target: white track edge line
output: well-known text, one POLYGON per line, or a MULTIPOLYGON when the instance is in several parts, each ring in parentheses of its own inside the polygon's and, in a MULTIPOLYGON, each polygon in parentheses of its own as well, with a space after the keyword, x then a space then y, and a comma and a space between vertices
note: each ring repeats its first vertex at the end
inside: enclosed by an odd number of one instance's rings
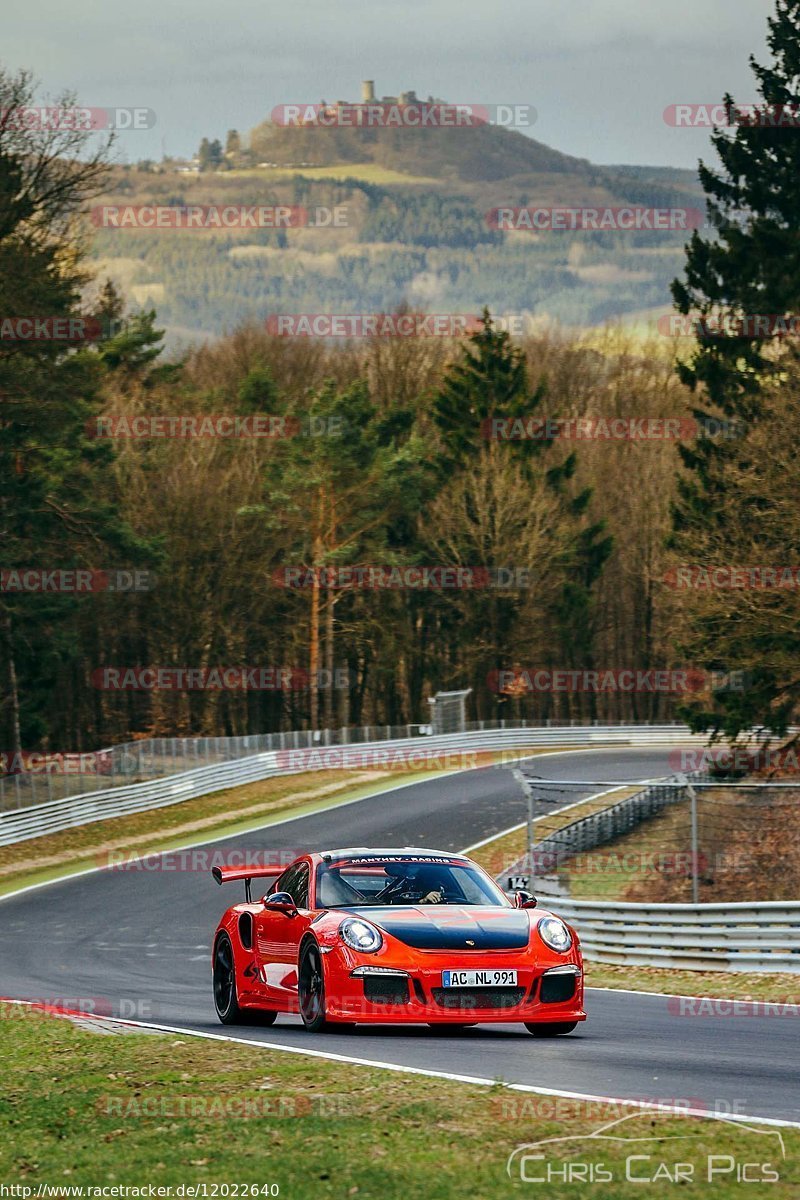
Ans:
MULTIPOLYGON (((800 1128, 800 1122, 741 1114, 717 1114, 675 1105, 649 1104, 645 1101, 631 1100, 621 1097, 611 1097, 527 1084, 509 1083, 502 1080, 377 1061, 353 1056, 244 1038, 140 1021, 89 1014, 46 1014, 79 1021, 82 1018, 130 1027, 173 1034, 182 1034, 203 1039, 260 1048, 359 1066, 442 1079, 486 1087, 495 1087, 526 1093, 589 1101, 594 1103, 629 1106, 647 1112, 657 1112, 737 1123, 751 1122, 781 1128, 800 1128)), ((10 1002, 36 1006, 35 1002, 10 1000, 10 1002)))

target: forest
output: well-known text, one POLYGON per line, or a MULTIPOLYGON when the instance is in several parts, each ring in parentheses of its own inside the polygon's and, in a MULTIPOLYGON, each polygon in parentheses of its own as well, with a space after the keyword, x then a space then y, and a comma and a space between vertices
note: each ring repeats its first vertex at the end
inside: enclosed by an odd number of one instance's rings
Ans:
MULTIPOLYGON (((118 194, 168 203, 208 203, 223 185, 249 201, 234 170, 188 183, 111 166, 107 147, 89 149, 78 131, 45 131, 34 137, 0 129, 0 312, 51 322, 48 338, 11 333, 0 340, 0 515, 4 552, 0 583, 1 736, 4 747, 84 750, 149 735, 220 734, 426 721, 429 697, 439 690, 468 689, 470 719, 645 721, 687 718, 697 727, 734 735, 757 721, 785 729, 797 705, 797 424, 800 378, 794 341, 746 324, 720 336, 676 339, 609 321, 580 329, 552 322, 513 334, 499 317, 539 295, 552 311, 567 292, 592 305, 587 279, 614 279, 592 263, 607 234, 576 242, 503 243, 458 196, 390 193, 374 184, 282 180, 270 185, 270 202, 358 205, 359 218, 334 248, 290 251, 282 231, 192 235, 90 228, 90 208, 118 194), (352 311, 355 298, 365 310, 407 318, 421 312, 473 312, 465 337, 282 338, 268 328, 268 312, 352 311), (198 329, 228 314, 226 333, 180 350, 166 344, 167 319, 186 323, 191 308, 198 329), (121 287, 109 266, 121 259, 155 275, 142 294, 121 287), (62 318, 103 332, 77 346, 51 333, 62 318), (413 290, 432 265, 453 287, 413 290)), ((745 128, 716 136, 723 169, 699 173, 715 235, 696 230, 686 248, 657 246, 677 314, 720 328, 720 311, 784 313, 797 312, 796 232, 797 144, 780 132, 745 128), (780 203, 757 187, 766 155, 786 159, 780 203)), ((33 81, 23 72, 0 75, 0 104, 11 109, 30 102, 33 81)), ((626 171, 629 193, 658 203, 652 179, 626 171)), ((626 283, 608 283, 618 305, 626 283)), ((634 280, 643 246, 630 256, 634 280)))

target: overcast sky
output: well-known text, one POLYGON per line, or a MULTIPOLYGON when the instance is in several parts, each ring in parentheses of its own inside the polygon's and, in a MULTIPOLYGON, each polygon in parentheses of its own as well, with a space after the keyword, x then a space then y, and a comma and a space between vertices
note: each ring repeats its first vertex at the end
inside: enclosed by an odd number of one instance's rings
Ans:
POLYGON ((124 135, 119 148, 128 159, 192 154, 203 135, 223 138, 229 127, 247 131, 280 103, 358 98, 361 79, 374 78, 379 95, 410 89, 460 102, 530 104, 538 110, 534 137, 564 152, 606 163, 640 163, 694 167, 699 156, 710 157, 707 132, 669 128, 662 112, 671 103, 717 102, 728 89, 742 102, 757 98, 747 60, 750 52, 766 60, 766 18, 773 6, 769 0, 571 0, 566 4, 532 0, 508 0, 497 7, 483 0, 314 0, 277 4, 272 0, 241 0, 227 6, 219 0, 140 0, 129 7, 88 0, 31 0, 7 7, 3 15, 0 57, 5 68, 31 67, 48 94, 72 87, 87 106, 145 106, 158 114, 155 130, 124 135))

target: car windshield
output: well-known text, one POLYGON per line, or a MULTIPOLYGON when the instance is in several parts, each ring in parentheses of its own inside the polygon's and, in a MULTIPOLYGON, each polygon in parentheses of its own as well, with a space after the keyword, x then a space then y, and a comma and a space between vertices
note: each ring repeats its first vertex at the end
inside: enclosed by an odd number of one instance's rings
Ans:
POLYGON ((460 860, 439 860, 361 858, 320 864, 317 873, 317 907, 340 908, 376 905, 444 904, 508 907, 510 903, 500 888, 473 865, 460 860))

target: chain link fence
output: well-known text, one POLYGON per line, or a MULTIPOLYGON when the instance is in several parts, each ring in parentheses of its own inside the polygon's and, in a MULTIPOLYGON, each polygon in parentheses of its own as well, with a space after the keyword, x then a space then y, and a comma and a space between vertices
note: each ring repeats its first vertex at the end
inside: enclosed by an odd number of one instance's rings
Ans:
MULTIPOLYGON (((435 735, 433 724, 401 724, 318 730, 286 731, 230 737, 179 737, 147 738, 94 752, 80 753, 41 752, 7 757, 0 764, 0 811, 7 811, 180 774, 198 767, 211 766, 270 751, 322 748, 332 746, 370 744, 435 735)), ((493 720, 470 722, 454 722, 454 707, 445 703, 448 724, 460 724, 462 734, 518 729, 599 728, 630 728, 624 721, 612 724, 574 720, 570 722, 558 721, 493 720)), ((670 724, 661 723, 653 728, 682 729, 678 722, 670 724)))
MULTIPOLYGON (((800 780, 782 779, 767 781, 725 779, 708 772, 700 771, 658 782, 595 811, 573 821, 542 838, 497 877, 505 888, 526 887, 538 894, 617 903, 697 903, 796 900, 800 894, 800 849, 791 834, 800 797, 800 780)), ((541 788, 551 799, 565 794, 565 784, 531 780, 532 789, 541 788)))

